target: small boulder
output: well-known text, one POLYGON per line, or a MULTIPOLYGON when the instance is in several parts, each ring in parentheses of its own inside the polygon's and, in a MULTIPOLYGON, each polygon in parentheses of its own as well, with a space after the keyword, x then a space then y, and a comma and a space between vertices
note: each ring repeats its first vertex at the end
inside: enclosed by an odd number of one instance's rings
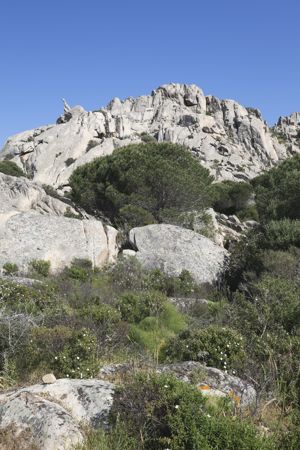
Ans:
POLYGON ((52 373, 47 373, 49 374, 45 374, 42 378, 43 383, 46 384, 51 384, 55 383, 56 379, 55 375, 52 373))

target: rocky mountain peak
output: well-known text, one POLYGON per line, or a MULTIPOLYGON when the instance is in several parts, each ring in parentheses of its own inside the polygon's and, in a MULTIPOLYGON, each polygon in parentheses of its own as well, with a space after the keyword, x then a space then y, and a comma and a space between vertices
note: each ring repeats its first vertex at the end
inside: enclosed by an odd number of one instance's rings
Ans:
POLYGON ((257 109, 244 107, 233 100, 223 100, 213 96, 206 96, 198 86, 193 85, 170 83, 159 87, 150 94, 136 98, 130 97, 124 100, 115 98, 104 108, 91 112, 86 111, 80 106, 64 108, 64 112, 54 125, 45 126, 18 134, 8 139, 1 154, 0 159, 10 158, 37 182, 63 189, 67 187, 69 178, 75 168, 97 157, 109 154, 116 148, 129 144, 143 141, 147 135, 154 137, 158 142, 167 141, 184 145, 208 168, 217 179, 248 180, 293 153, 300 151, 298 138, 299 128, 299 113, 294 113, 288 118, 280 118, 275 128, 270 130, 257 109))

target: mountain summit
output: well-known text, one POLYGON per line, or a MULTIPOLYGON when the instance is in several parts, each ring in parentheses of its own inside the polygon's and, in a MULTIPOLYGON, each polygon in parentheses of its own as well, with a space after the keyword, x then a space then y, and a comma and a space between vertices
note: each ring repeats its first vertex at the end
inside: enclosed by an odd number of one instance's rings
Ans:
POLYGON ((250 179, 289 156, 300 151, 300 113, 295 113, 288 117, 281 117, 274 128, 269 128, 257 109, 244 107, 232 100, 221 100, 213 96, 205 96, 202 90, 195 85, 177 84, 162 85, 149 95, 136 98, 129 97, 123 101, 115 97, 106 107, 92 112, 87 112, 80 106, 64 109, 63 115, 58 118, 56 124, 48 125, 18 134, 8 139, 0 155, 0 159, 10 159, 16 162, 34 181, 63 189, 68 186, 68 180, 75 168, 100 156, 110 154, 115 148, 149 139, 154 139, 159 142, 166 141, 185 145, 218 180, 245 180, 250 179))

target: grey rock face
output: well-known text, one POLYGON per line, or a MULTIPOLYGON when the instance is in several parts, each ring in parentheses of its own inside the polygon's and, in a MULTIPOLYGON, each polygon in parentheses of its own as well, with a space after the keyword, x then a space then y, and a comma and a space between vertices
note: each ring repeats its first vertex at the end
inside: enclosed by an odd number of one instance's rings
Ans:
POLYGON ((300 112, 294 112, 290 116, 284 117, 281 116, 272 131, 274 139, 277 139, 278 142, 285 145, 289 154, 299 153, 300 149, 300 112))
POLYGON ((223 248, 217 245, 209 239, 193 231, 176 226, 163 224, 157 225, 156 224, 132 229, 129 234, 129 238, 132 243, 138 250, 136 256, 145 268, 161 268, 165 273, 178 276, 184 270, 188 270, 197 282, 202 283, 211 283, 217 280, 226 266, 227 251, 223 248))
POLYGON ((56 271, 70 264, 74 258, 90 259, 94 266, 100 267, 109 262, 113 261, 117 255, 116 237, 118 232, 112 227, 106 227, 99 221, 93 219, 89 220, 81 220, 64 217, 68 205, 47 195, 40 186, 24 178, 12 177, 0 174, 0 268, 7 262, 15 262, 21 271, 27 271, 30 262, 34 259, 50 260, 52 270, 56 271))
POLYGON ((113 399, 114 386, 108 382, 97 380, 77 380, 61 379, 52 384, 44 385, 36 385, 17 390, 0 393, 0 429, 14 425, 19 432, 25 429, 30 429, 32 443, 42 450, 65 450, 72 449, 75 445, 83 442, 83 437, 80 426, 82 421, 94 427, 105 427, 107 423, 107 418, 113 399))
POLYGON ((228 179, 245 180, 253 177, 289 155, 290 151, 286 143, 274 138, 258 110, 251 108, 245 108, 232 100, 221 100, 212 96, 205 97, 201 89, 194 85, 168 84, 160 87, 147 96, 142 96, 135 99, 130 97, 122 101, 116 97, 106 107, 94 112, 88 112, 80 107, 69 109, 58 119, 57 123, 21 133, 8 139, 0 156, 11 158, 37 181, 57 187, 67 185, 69 177, 75 168, 97 157, 111 153, 114 148, 141 141, 143 132, 155 137, 159 142, 166 141, 186 145, 212 173, 218 179, 228 179))

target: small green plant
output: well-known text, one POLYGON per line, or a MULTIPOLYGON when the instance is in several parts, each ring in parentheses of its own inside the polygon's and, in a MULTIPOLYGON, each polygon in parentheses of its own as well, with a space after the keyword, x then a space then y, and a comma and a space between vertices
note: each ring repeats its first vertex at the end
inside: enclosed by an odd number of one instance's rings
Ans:
POLYGON ((65 165, 68 167, 73 164, 73 163, 77 160, 71 157, 66 160, 65 161, 65 165))
POLYGON ((20 167, 14 162, 6 159, 7 160, 0 161, 0 172, 11 176, 22 177, 20 176, 26 177, 26 175, 20 167))
POLYGON ((17 273, 18 273, 19 268, 18 268, 17 264, 8 262, 3 265, 3 268, 5 275, 13 275, 17 273))
POLYGON ((70 267, 66 268, 65 271, 66 275, 70 278, 76 279, 82 281, 86 281, 91 275, 93 270, 92 266, 92 262, 90 260, 86 259, 75 258, 72 262, 70 267))
POLYGON ((51 263, 50 261, 42 260, 32 260, 30 263, 31 268, 39 275, 46 277, 48 276, 50 271, 51 263))
POLYGON ((65 212, 64 213, 64 217, 75 219, 83 220, 81 219, 83 219, 82 215, 78 213, 74 213, 72 212, 70 207, 67 207, 65 212))
POLYGON ((145 143, 157 143, 157 139, 151 135, 145 132, 142 132, 140 136, 141 137, 141 141, 145 143))

